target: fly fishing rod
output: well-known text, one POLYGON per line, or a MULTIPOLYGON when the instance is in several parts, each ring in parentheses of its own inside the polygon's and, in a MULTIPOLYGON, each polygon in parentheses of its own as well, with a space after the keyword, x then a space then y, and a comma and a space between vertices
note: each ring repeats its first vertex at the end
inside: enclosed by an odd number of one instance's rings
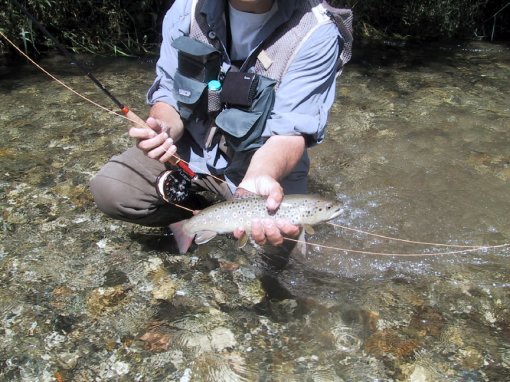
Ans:
MULTIPOLYGON (((42 33, 54 43, 57 48, 70 62, 78 67, 82 73, 86 75, 93 83, 117 105, 122 113, 134 124, 150 129, 146 122, 115 97, 92 73, 92 72, 78 60, 59 42, 57 38, 50 33, 25 7, 16 0, 11 0, 12 3, 21 10, 42 33)), ((187 193, 183 192, 184 189, 196 175, 182 159, 175 155, 169 160, 170 164, 177 166, 179 175, 175 174, 170 179, 176 183, 175 200, 182 201, 187 193)), ((172 194, 170 189, 170 194, 172 194)))

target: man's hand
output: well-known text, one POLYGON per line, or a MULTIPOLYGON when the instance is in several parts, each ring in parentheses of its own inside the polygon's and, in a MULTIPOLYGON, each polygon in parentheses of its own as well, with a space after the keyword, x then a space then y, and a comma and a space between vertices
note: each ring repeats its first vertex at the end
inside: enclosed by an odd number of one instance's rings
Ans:
MULTIPOLYGON (((278 219, 276 220, 268 218, 269 219, 256 219, 252 220, 251 235, 253 239, 257 244, 262 245, 269 243, 277 246, 282 244, 284 240, 284 236, 293 237, 297 237, 300 232, 300 227, 292 224, 284 219, 278 219)), ((251 178, 244 178, 235 194, 242 197, 245 193, 252 193, 260 195, 267 196, 266 206, 270 214, 275 213, 279 207, 284 196, 282 187, 276 180, 267 175, 251 178)), ((244 231, 239 228, 234 231, 234 236, 239 239, 244 235, 244 231)))
POLYGON ((265 196, 267 196, 266 206, 270 214, 274 214, 277 210, 283 199, 284 194, 283 189, 279 183, 269 175, 260 175, 262 176, 250 177, 245 177, 239 185, 238 189, 236 192, 236 196, 244 196, 245 192, 265 196))
MULTIPOLYGON (((274 214, 278 209, 283 199, 284 194, 283 189, 277 180, 283 178, 290 173, 303 155, 305 148, 305 139, 301 136, 280 136, 276 135, 269 138, 262 147, 257 150, 253 156, 245 176, 239 186, 237 194, 241 194, 245 190, 258 195, 267 196, 266 206, 270 214, 274 214)), ((257 244, 262 245, 268 243, 275 245, 282 245, 285 236, 292 237, 298 237, 301 228, 285 220, 262 219, 262 220, 252 220, 251 235, 257 244)), ((239 228, 234 231, 234 236, 239 239, 245 233, 239 228)))
POLYGON ((169 105, 159 102, 151 108, 150 115, 146 122, 150 129, 139 127, 131 127, 128 134, 133 138, 137 139, 137 147, 146 153, 146 155, 163 163, 167 162, 173 157, 177 150, 175 143, 183 135, 183 123, 175 109, 169 105))

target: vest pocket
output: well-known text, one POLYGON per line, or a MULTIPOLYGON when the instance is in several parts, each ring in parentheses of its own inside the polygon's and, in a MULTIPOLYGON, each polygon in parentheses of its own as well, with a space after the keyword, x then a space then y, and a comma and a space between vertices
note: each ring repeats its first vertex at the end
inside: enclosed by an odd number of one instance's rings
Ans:
POLYGON ((229 146, 235 151, 244 151, 260 147, 261 146, 260 139, 264 125, 256 122, 258 122, 262 114, 261 112, 251 112, 235 108, 224 109, 217 117, 216 122, 217 126, 226 134, 226 140, 229 146))
POLYGON ((193 39, 187 36, 181 36, 172 42, 171 46, 177 50, 178 67, 174 77, 174 95, 177 101, 180 114, 183 119, 189 119, 200 100, 209 81, 217 79, 220 71, 221 61, 221 53, 212 46, 193 39))
POLYGON ((189 118, 194 109, 194 106, 199 100, 203 94, 207 84, 203 82, 185 76, 176 71, 174 78, 174 95, 178 103, 181 116, 185 119, 189 118))
POLYGON ((225 134, 225 138, 228 145, 236 152, 250 151, 259 148, 263 143, 262 134, 265 128, 266 122, 270 114, 274 104, 275 95, 274 88, 276 81, 263 76, 259 76, 256 94, 251 106, 246 108, 240 107, 231 107, 224 110, 216 117, 215 121, 217 125, 225 134))

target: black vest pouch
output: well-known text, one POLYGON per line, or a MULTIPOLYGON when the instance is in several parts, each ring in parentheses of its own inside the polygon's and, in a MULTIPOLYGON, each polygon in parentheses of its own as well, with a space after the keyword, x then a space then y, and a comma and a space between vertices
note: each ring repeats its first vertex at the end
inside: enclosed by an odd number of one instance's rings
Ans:
POLYGON ((174 77, 174 95, 178 103, 180 114, 183 119, 189 119, 195 110, 196 106, 205 94, 205 90, 209 81, 218 79, 219 74, 222 61, 220 52, 213 47, 209 45, 193 39, 187 36, 181 36, 172 42, 172 46, 178 51, 178 67, 174 77))
POLYGON ((215 121, 217 125, 224 133, 227 145, 236 152, 248 152, 259 148, 263 144, 262 135, 267 120, 273 107, 275 99, 275 93, 274 88, 276 81, 263 76, 259 76, 255 95, 251 106, 230 105, 218 114, 215 121))

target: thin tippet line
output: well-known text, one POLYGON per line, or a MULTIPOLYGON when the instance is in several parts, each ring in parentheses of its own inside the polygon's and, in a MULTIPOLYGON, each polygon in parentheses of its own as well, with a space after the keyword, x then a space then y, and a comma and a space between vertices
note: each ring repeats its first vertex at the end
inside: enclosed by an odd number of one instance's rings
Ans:
POLYGON ((349 249, 323 245, 294 239, 290 238, 283 238, 286 240, 327 249, 352 253, 372 255, 382 256, 405 257, 416 257, 431 256, 448 255, 465 253, 474 252, 481 250, 487 250, 501 248, 510 247, 509 243, 493 246, 481 246, 473 248, 455 251, 451 251, 430 253, 389 253, 368 251, 349 249))
POLYGON ((373 236, 389 240, 398 241, 413 244, 426 245, 443 247, 462 248, 479 248, 482 246, 470 245, 461 245, 451 244, 437 243, 417 241, 402 239, 373 233, 361 230, 330 222, 327 222, 327 224, 344 229, 360 233, 371 236, 373 236))
POLYGON ((181 205, 173 202, 171 202, 171 204, 177 207, 182 209, 193 213, 194 215, 195 213, 197 211, 192 209, 181 205))

